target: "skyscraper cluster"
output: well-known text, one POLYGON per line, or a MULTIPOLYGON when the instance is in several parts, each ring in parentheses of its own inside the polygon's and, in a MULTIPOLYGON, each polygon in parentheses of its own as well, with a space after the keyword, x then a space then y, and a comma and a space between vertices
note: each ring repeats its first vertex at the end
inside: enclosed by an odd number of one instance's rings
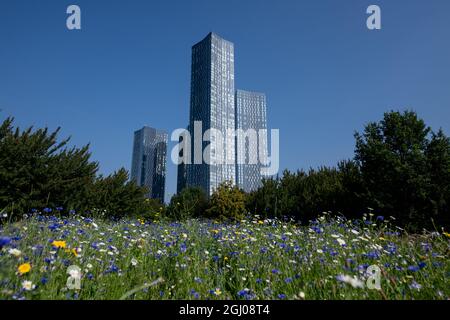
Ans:
MULTIPOLYGON (((244 143, 239 144, 237 138, 243 135, 232 136, 224 134, 229 130, 236 132, 240 129, 246 133, 250 128, 259 134, 259 129, 267 129, 266 104, 265 94, 235 89, 234 44, 213 33, 209 33, 204 39, 192 47, 190 111, 188 130, 192 138, 196 136, 196 123, 201 123, 202 135, 210 129, 219 130, 224 136, 224 154, 218 152, 218 145, 214 138, 202 142, 203 159, 201 163, 180 164, 178 170, 178 181, 177 186, 178 192, 187 186, 194 186, 201 187, 209 196, 223 181, 230 181, 247 192, 257 189, 261 184, 261 161, 249 161, 252 155, 267 154, 267 132, 262 133, 262 139, 258 139, 256 145, 243 137, 244 143), (223 162, 217 161, 217 156, 232 160, 223 162), (209 162, 205 161, 205 157, 209 162)), ((191 157, 196 154, 196 144, 191 142, 191 157)))
MULTIPOLYGON (((190 108, 189 122, 186 131, 189 136, 189 142, 184 149, 179 150, 180 160, 185 155, 190 157, 188 163, 179 163, 177 173, 177 193, 186 187, 201 187, 209 196, 222 182, 229 181, 247 192, 254 190, 261 186, 262 174, 260 157, 267 156, 267 131, 266 94, 235 89, 234 44, 213 33, 209 33, 205 38, 192 47, 190 108), (200 144, 195 142, 200 133, 200 144), (226 134, 233 131, 234 135, 226 134)), ((166 171, 167 133, 150 127, 145 127, 134 133, 134 140, 131 178, 139 185, 148 187, 149 191, 148 197, 164 200, 164 192, 166 171)), ((180 136, 180 145, 187 142, 185 136, 180 136)))

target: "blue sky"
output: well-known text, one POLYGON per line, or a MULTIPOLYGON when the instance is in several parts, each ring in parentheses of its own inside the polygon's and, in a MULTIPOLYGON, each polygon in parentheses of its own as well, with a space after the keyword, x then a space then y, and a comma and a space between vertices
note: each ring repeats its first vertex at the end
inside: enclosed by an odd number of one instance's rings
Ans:
MULTIPOLYGON (((357 0, 259 1, 255 0, 103 1, 98 0, 44 1, 3 0, 0 7, 0 119, 12 114, 20 127, 35 126, 62 127, 61 137, 72 136, 72 143, 80 146, 90 142, 94 160, 100 161, 101 173, 108 174, 123 166, 130 170, 133 132, 145 124, 170 131, 186 126, 188 120, 191 46, 212 30, 235 44, 236 88, 266 92, 268 102, 268 126, 280 129, 280 168, 293 169, 332 165, 353 155, 355 130, 360 131, 366 122, 378 120, 390 109, 414 109, 434 129, 441 127, 450 135, 450 0, 411 1, 357 0), (380 5, 382 12, 382 31, 369 31, 366 27, 366 8, 371 4, 380 5), (82 13, 82 31, 69 31, 66 27, 66 8, 71 4, 80 5, 82 13)), ((169 160, 166 190, 168 197, 176 191, 176 168, 169 160)), ((169 143, 168 154, 175 143, 169 143)))

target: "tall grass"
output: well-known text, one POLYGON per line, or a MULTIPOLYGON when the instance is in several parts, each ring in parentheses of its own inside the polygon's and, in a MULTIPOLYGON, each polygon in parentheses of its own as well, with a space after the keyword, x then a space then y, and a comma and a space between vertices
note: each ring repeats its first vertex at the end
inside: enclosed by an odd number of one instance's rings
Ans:
POLYGON ((73 215, 67 218, 37 213, 17 223, 5 222, 0 230, 4 245, 0 252, 0 299, 276 299, 448 299, 450 295, 449 277, 450 273, 448 234, 425 232, 421 234, 410 235, 392 225, 392 220, 370 214, 357 221, 349 221, 339 217, 332 218, 326 214, 306 226, 300 226, 292 222, 251 217, 238 223, 222 223, 210 220, 190 220, 183 222, 148 222, 141 220, 123 220, 116 222, 73 215), (369 289, 366 285, 368 266, 377 265, 381 270, 381 290, 369 289), (67 288, 68 266, 76 265, 81 269, 80 289, 67 288), (17 268, 28 263, 32 268, 22 275, 17 268))

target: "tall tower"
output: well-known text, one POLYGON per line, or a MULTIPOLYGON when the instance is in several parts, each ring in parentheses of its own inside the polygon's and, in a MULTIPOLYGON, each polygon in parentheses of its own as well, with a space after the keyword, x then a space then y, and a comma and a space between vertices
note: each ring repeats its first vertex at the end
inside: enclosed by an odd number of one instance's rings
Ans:
POLYGON ((166 132, 145 126, 141 129, 134 132, 134 140, 132 160, 131 179, 136 182, 138 186, 146 186, 150 190, 146 197, 159 199, 162 202, 164 202, 166 167, 166 157, 168 136, 166 132))
POLYGON ((209 33, 204 39, 192 47, 191 88, 189 130, 192 138, 191 149, 191 155, 193 163, 187 166, 187 185, 201 187, 209 196, 220 183, 227 180, 235 183, 235 163, 230 161, 225 163, 225 156, 227 155, 234 160, 235 139, 226 135, 227 129, 235 130, 235 100, 234 63, 234 44, 213 33, 209 33), (218 159, 219 154, 215 145, 216 141, 206 141, 201 143, 201 149, 195 146, 194 139, 201 142, 205 132, 211 129, 218 129, 224 136, 223 154, 224 159, 218 159), (197 127, 201 123, 201 130, 197 127), (197 159, 200 154, 202 159, 197 159))
POLYGON ((261 173, 262 166, 260 157, 267 157, 267 131, 266 98, 266 94, 241 90, 237 90, 235 98, 236 110, 236 126, 237 132, 236 155, 237 164, 236 165, 236 184, 246 192, 250 192, 259 188, 262 184, 261 182, 263 177, 261 173))

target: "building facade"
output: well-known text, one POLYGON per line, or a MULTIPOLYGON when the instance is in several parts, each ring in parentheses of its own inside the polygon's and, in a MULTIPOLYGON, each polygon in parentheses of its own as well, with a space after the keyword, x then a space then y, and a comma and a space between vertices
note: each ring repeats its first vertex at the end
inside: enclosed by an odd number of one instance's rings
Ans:
POLYGON ((267 156, 267 131, 266 98, 266 94, 241 90, 236 90, 235 98, 236 112, 236 182, 237 186, 246 192, 250 192, 256 190, 262 185, 261 162, 261 158, 267 156))
POLYGON ((200 186, 209 196, 219 184, 225 181, 235 182, 235 139, 225 135, 226 130, 235 130, 235 94, 234 71, 234 44, 220 37, 214 33, 210 33, 201 41, 192 47, 191 84, 189 131, 192 138, 191 147, 192 163, 186 166, 186 174, 187 186, 200 186), (202 136, 212 129, 224 133, 223 153, 218 152, 218 144, 223 142, 212 139, 204 142, 202 136), (196 144, 194 140, 203 142, 196 144))
POLYGON ((136 182, 138 186, 145 186, 150 190, 146 197, 158 199, 163 203, 164 201, 166 172, 166 161, 168 134, 166 132, 145 126, 142 129, 135 131, 134 136, 133 151, 132 160, 131 179, 136 182))

